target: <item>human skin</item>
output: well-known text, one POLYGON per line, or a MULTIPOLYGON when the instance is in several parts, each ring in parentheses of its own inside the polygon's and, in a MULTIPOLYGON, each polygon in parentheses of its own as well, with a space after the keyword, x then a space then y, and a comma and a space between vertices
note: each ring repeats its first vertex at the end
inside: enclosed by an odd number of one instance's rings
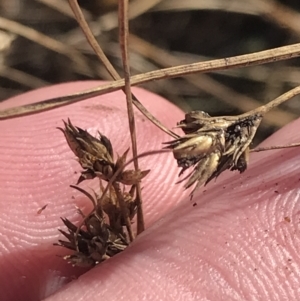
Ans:
MULTIPOLYGON (((81 168, 68 148, 62 133, 55 128, 63 126, 62 119, 70 118, 72 123, 96 135, 97 129, 111 139, 115 153, 122 154, 130 145, 124 93, 118 91, 47 112, 0 122, 0 213, 0 301, 33 300, 107 300, 177 300, 299 300, 300 289, 299 247, 300 203, 300 174, 299 169, 300 153, 298 148, 251 154, 249 168, 245 173, 225 172, 214 182, 199 190, 191 202, 188 197, 189 191, 184 191, 183 184, 175 184, 179 170, 171 153, 157 154, 141 159, 140 167, 152 170, 143 182, 143 196, 147 229, 121 254, 88 271, 84 269, 71 267, 60 256, 68 254, 67 250, 51 245, 63 236, 56 230, 64 227, 59 217, 66 217, 75 223, 80 221, 75 205, 87 213, 91 208, 90 200, 68 186, 77 182, 81 168), (38 215, 38 210, 46 204, 47 208, 38 215)), ((0 104, 0 109, 37 101, 97 86, 99 82, 82 82, 58 85, 23 94, 0 104)), ((151 112, 171 129, 184 116, 181 111, 160 97, 140 89, 134 89, 135 94, 151 112)), ((136 113, 138 152, 161 149, 163 142, 173 140, 146 120, 141 114, 136 113)), ((266 141, 264 145, 279 145, 300 141, 300 120, 296 120, 282 129, 266 141)), ((96 182, 86 181, 79 186, 90 191, 98 186, 96 182)))

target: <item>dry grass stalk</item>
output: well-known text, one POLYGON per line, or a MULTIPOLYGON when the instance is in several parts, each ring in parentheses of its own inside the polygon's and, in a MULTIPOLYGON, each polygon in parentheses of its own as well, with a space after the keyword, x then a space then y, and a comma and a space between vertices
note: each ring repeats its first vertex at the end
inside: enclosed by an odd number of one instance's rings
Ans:
MULTIPOLYGON (((102 62, 109 73, 115 81, 121 80, 121 78, 106 56, 98 43, 92 33, 78 4, 77 0, 68 0, 70 5, 79 24, 86 37, 87 40, 100 60, 102 62)), ((135 106, 140 110, 142 114, 162 130, 171 136, 176 137, 176 134, 171 131, 166 127, 150 113, 134 95, 132 95, 132 101, 135 106)), ((124 85, 122 89, 126 95, 125 86, 125 79, 124 81, 124 85)))
MULTIPOLYGON (((231 108, 236 108, 243 113, 261 106, 261 103, 255 99, 234 90, 216 80, 208 74, 202 74, 196 74, 187 76, 183 78, 199 90, 211 95, 229 105, 231 108)), ((130 39, 131 50, 144 56, 151 60, 155 61, 159 66, 164 68, 166 67, 183 64, 187 57, 181 57, 148 42, 138 37, 131 34, 130 39)), ((277 108, 272 110, 272 114, 265 116, 264 120, 267 124, 280 127, 295 119, 297 115, 286 111, 282 109, 277 108)), ((190 108, 184 111, 191 111, 190 108)))
MULTIPOLYGON (((137 157, 138 153, 137 151, 136 134, 135 121, 133 107, 133 98, 131 90, 130 75, 129 57, 128 50, 128 34, 129 30, 128 25, 128 0, 119 0, 119 38, 121 50, 123 66, 125 84, 124 91, 126 95, 127 107, 129 126, 131 136, 132 146, 132 150, 134 158, 134 166, 136 171, 139 171, 139 166, 137 157)), ((144 220, 142 204, 142 198, 141 187, 139 182, 136 187, 137 193, 137 235, 144 231, 145 227, 144 220)))
MULTIPOLYGON (((253 66, 284 60, 295 58, 300 56, 300 43, 295 44, 258 52, 226 58, 178 66, 166 68, 137 75, 131 77, 131 86, 133 86, 155 80, 178 77, 195 73, 205 73, 219 70, 223 70, 253 66)), ((125 85, 124 79, 120 79, 115 81, 95 88, 64 96, 41 101, 37 103, 0 111, 0 120, 3 120, 37 113, 53 109, 64 106, 90 98, 123 89, 125 85)), ((138 107, 137 103, 134 104, 138 107)), ((148 115, 145 116, 149 119, 148 115)), ((152 121, 154 120, 152 116, 152 121)))
POLYGON ((282 145, 266 147, 258 147, 254 149, 251 149, 250 152, 259 152, 273 150, 283 149, 290 148, 299 147, 300 145, 300 143, 293 143, 286 145, 282 145))
POLYGON ((71 58, 74 65, 77 70, 82 73, 92 75, 88 64, 85 57, 79 52, 75 49, 40 32, 29 27, 23 25, 17 22, 1 17, 0 18, 0 28, 7 30, 12 33, 19 35, 40 45, 52 51, 57 52, 63 55, 68 58, 71 58))

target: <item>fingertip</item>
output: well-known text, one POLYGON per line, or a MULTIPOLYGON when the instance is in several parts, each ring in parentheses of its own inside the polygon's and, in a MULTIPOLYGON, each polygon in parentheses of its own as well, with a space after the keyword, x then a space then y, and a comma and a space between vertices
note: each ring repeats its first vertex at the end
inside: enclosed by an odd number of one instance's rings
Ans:
MULTIPOLYGON (((59 217, 68 217, 71 221, 78 222, 80 218, 75 209, 76 204, 85 212, 91 209, 91 205, 86 198, 70 188, 69 185, 76 182, 82 169, 75 159, 74 155, 68 147, 64 137, 57 129, 63 125, 62 121, 70 118, 73 124, 87 130, 94 135, 99 131, 108 137, 112 142, 115 152, 121 154, 131 145, 128 127, 128 121, 125 98, 122 92, 118 91, 52 110, 33 115, 0 121, 0 129, 2 136, 0 142, 0 180, 2 184, 0 188, 0 203, 1 209, 0 228, 5 230, 0 240, 9 255, 5 261, 10 262, 14 260, 13 253, 24 254, 43 253, 47 262, 59 252, 52 244, 60 238, 57 229, 63 227, 59 217), (47 203, 47 208, 39 214, 36 213, 47 203), (43 252, 45 245, 49 246, 48 252, 43 252)), ((177 177, 177 167, 171 154, 163 153, 141 159, 141 169, 152 169, 143 182, 143 199, 146 215, 146 222, 148 226, 162 216, 182 200, 184 194, 181 186, 174 184, 177 177)), ((63 84, 36 90, 14 97, 0 105, 1 109, 27 104, 97 86, 102 82, 82 82, 63 84)), ((134 92, 140 100, 151 113, 169 128, 173 127, 183 114, 179 109, 159 96, 141 89, 133 88, 134 92)), ((161 149, 161 143, 170 139, 169 137, 146 119, 139 111, 135 110, 138 144, 138 153, 161 149)), ((34 294, 42 293, 33 287, 38 275, 42 275, 39 280, 39 285, 49 278, 46 270, 34 264, 24 283, 28 285, 27 292, 34 294), (41 268, 43 273, 38 273, 41 268)), ((13 283, 6 279, 4 270, 0 275, 4 285, 9 287, 13 296, 19 284, 18 280, 13 283)), ((17 268, 10 271, 12 277, 19 279, 19 272, 27 270, 26 263, 20 261, 17 268)), ((88 191, 93 189, 97 190, 98 184, 87 181, 79 185, 88 191)))

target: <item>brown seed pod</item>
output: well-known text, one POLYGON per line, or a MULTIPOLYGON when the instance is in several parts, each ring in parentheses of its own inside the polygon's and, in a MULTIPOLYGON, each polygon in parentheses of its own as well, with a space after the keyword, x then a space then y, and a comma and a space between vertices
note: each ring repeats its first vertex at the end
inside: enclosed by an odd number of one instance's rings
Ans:
POLYGON ((105 180, 109 180, 114 173, 113 152, 112 146, 108 138, 103 135, 99 132, 99 139, 95 138, 86 131, 78 127, 72 125, 71 121, 68 119, 68 123, 64 122, 65 128, 57 128, 64 133, 65 137, 70 148, 77 157, 80 164, 84 169, 78 181, 78 183, 86 179, 91 179, 97 176, 105 180))
MULTIPOLYGON (((78 187, 74 186, 73 187, 82 192, 92 201, 95 206, 94 210, 89 215, 85 216, 81 213, 84 219, 84 223, 78 227, 67 219, 62 218, 63 223, 67 227, 68 231, 58 230, 64 235, 67 240, 60 240, 55 245, 61 246, 68 249, 72 250, 73 254, 65 256, 64 259, 76 266, 87 267, 93 266, 123 251, 129 244, 123 230, 123 225, 121 212, 116 199, 111 199, 116 195, 110 194, 112 197, 102 198, 102 204, 98 203, 98 198, 95 200, 89 193, 78 187), (115 206, 111 206, 108 209, 108 204, 112 204, 116 202, 115 206), (107 221, 104 213, 106 213, 108 217, 108 221, 107 221), (119 224, 116 223, 118 218, 119 224)), ((131 201, 127 201, 128 207, 129 209, 131 201)), ((132 216, 133 218, 135 211, 132 216)))
POLYGON ((99 139, 95 138, 86 131, 73 125, 69 119, 67 123, 64 121, 65 128, 57 128, 62 131, 70 148, 77 157, 80 164, 84 169, 82 172, 77 184, 85 180, 97 177, 103 180, 109 181, 115 172, 121 168, 121 171, 117 177, 116 181, 120 182, 126 185, 132 185, 136 184, 149 173, 150 170, 140 171, 142 170, 134 170, 122 171, 125 166, 127 156, 129 149, 125 151, 123 155, 117 158, 116 162, 114 164, 114 158, 112 145, 109 139, 105 136, 99 133, 99 139))
POLYGON ((247 169, 249 146, 263 117, 261 114, 257 114, 249 115, 245 114, 234 117, 230 116, 210 117, 207 113, 198 111, 193 111, 185 115, 185 119, 179 122, 178 127, 182 128, 186 135, 170 142, 167 142, 168 146, 166 148, 172 149, 175 159, 177 160, 178 166, 182 168, 180 175, 191 166, 195 166, 189 177, 188 181, 184 188, 188 188, 197 182, 197 184, 192 192, 192 195, 197 188, 220 175, 224 170, 239 170, 241 173, 247 169))
POLYGON ((86 220, 86 230, 80 229, 67 219, 61 219, 69 231, 58 230, 67 238, 67 241, 60 240, 55 245, 64 247, 73 251, 73 254, 65 256, 64 259, 71 263, 73 265, 84 267, 88 267, 93 266, 123 251, 128 245, 124 237, 117 233, 113 232, 109 225, 105 224, 95 213, 86 220))

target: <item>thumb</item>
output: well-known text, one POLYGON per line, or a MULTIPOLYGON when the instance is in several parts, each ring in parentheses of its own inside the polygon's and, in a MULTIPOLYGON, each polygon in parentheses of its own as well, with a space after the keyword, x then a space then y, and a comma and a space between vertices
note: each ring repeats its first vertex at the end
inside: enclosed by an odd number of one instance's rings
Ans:
MULTIPOLYGON (((300 180, 298 163, 300 159, 299 148, 252 154, 249 168, 244 174, 232 173, 224 173, 218 180, 199 191, 194 200, 198 205, 193 207, 187 200, 138 237, 136 241, 120 255, 98 266, 47 299, 48 301, 63 300, 76 296, 76 300, 178 300, 294 300, 299 300, 300 266, 299 248, 300 244, 299 227, 300 211, 299 192, 300 180)), ((300 140, 299 130, 300 118, 286 127, 269 139, 265 144, 272 145, 295 142, 300 140)))

